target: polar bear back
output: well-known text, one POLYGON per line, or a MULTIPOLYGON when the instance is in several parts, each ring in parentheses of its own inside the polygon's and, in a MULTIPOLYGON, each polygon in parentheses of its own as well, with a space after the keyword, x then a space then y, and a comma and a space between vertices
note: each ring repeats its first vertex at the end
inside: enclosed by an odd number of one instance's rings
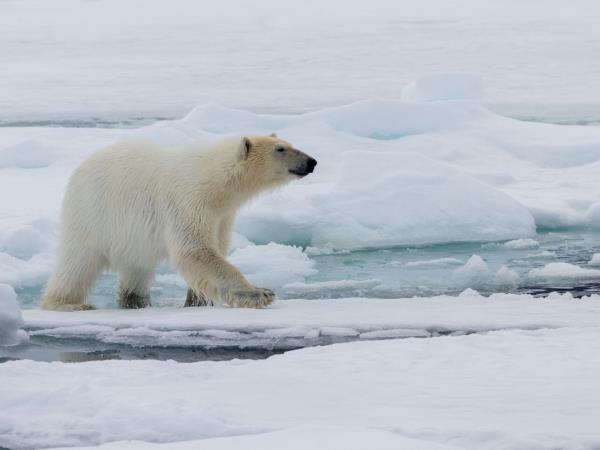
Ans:
POLYGON ((130 265, 132 261, 153 264, 166 257, 165 236, 167 221, 166 213, 169 209, 165 204, 176 180, 173 179, 173 167, 177 165, 180 171, 187 166, 174 161, 181 157, 180 152, 145 141, 128 141, 113 145, 94 154, 81 164, 71 177, 64 201, 62 218, 63 234, 73 240, 103 252, 114 269, 118 269, 121 264, 130 265))

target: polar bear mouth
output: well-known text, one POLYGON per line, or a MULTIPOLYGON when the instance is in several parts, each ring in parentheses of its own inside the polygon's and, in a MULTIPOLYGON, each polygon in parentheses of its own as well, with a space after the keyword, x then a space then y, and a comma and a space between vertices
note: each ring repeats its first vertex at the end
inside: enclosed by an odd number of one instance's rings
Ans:
POLYGON ((291 169, 290 168, 289 172, 299 177, 303 177, 309 174, 311 172, 306 171, 302 171, 291 169))

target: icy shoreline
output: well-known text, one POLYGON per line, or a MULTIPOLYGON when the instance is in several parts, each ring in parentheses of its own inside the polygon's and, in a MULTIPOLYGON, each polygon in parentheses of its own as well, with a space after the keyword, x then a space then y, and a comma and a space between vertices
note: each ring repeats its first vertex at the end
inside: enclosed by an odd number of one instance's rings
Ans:
POLYGON ((67 313, 36 310, 23 310, 25 328, 31 336, 67 339, 80 338, 110 344, 137 346, 180 347, 224 347, 286 349, 340 341, 435 336, 441 334, 483 332, 505 329, 534 329, 572 327, 597 327, 600 323, 600 295, 575 300, 569 295, 554 294, 546 298, 537 298, 527 295, 495 294, 489 297, 480 296, 475 291, 466 291, 458 297, 441 296, 429 298, 395 299, 371 299, 283 300, 264 310, 220 308, 151 308, 143 310, 99 310, 67 313))

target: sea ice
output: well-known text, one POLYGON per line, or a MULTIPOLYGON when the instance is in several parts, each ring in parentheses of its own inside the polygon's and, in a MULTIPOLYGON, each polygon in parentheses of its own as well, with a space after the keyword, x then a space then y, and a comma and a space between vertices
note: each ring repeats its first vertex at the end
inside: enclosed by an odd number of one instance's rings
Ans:
POLYGON ((0 284, 0 346, 7 346, 19 344, 27 340, 27 334, 21 328, 23 325, 23 321, 20 307, 17 301, 17 297, 12 287, 5 284, 0 284))
MULTIPOLYGON (((594 18, 600 13, 597 1, 575 0, 572 8, 557 0, 486 2, 471 0, 404 2, 385 0, 338 2, 307 1, 297 4, 272 0, 261 0, 260 4, 238 0, 225 0, 201 6, 195 0, 180 0, 177 8, 161 0, 127 3, 117 0, 97 2, 58 0, 51 3, 34 0, 35 8, 28 2, 10 2, 3 4, 0 27, 3 31, 2 60, 6 68, 0 88, 0 121, 5 122, 63 120, 78 125, 94 118, 127 124, 130 118, 179 117, 195 105, 212 102, 236 108, 286 113, 313 110, 366 98, 400 98, 407 83, 424 74, 431 74, 436 83, 424 94, 457 93, 456 83, 445 72, 472 73, 486 81, 485 100, 523 116, 540 116, 557 120, 597 119, 600 63, 594 58, 600 33, 594 18)), ((474 90, 471 84, 457 91, 463 97, 474 90)))
POLYGON ((520 277, 515 271, 510 269, 505 266, 503 266, 495 273, 493 283, 496 290, 502 291, 515 289, 519 285, 520 281, 520 277))
POLYGON ((424 76, 410 83, 403 88, 401 97, 402 101, 419 102, 439 101, 448 100, 480 100, 483 95, 483 83, 479 77, 467 74, 459 74, 446 73, 427 76, 424 76))
POLYGON ((338 180, 320 190, 299 185, 291 187, 288 191, 293 199, 298 198, 301 208, 286 209, 284 203, 289 204, 290 200, 281 195, 263 197, 240 215, 237 229, 252 240, 262 242, 269 235, 279 236, 285 243, 318 246, 330 245, 336 248, 347 249, 415 243, 432 243, 470 240, 481 241, 534 234, 534 222, 528 211, 509 197, 450 166, 417 154, 373 151, 369 152, 347 152, 343 155, 338 180), (286 235, 281 235, 281 230, 288 230, 286 235))
POLYGON ((472 289, 466 289, 459 297, 443 296, 394 299, 350 298, 315 300, 284 300, 276 302, 267 309, 255 310, 224 308, 150 308, 143 310, 102 310, 66 313, 50 311, 24 310, 25 329, 34 337, 71 338, 80 337, 101 342, 136 346, 145 345, 175 346, 224 345, 221 335, 215 335, 215 331, 230 333, 225 341, 227 345, 252 346, 265 346, 269 348, 282 348, 319 343, 318 337, 340 336, 338 330, 352 331, 351 335, 374 332, 393 333, 399 330, 447 332, 460 331, 466 332, 495 330, 507 328, 551 328, 579 326, 584 327, 595 326, 600 309, 600 295, 575 300, 569 295, 557 295, 547 300, 528 295, 496 294, 486 298, 472 289))
POLYGON ((533 239, 529 238, 522 239, 518 239, 509 241, 502 244, 507 248, 517 250, 531 249, 535 249, 539 247, 539 242, 533 239))
POLYGON ((600 253, 594 253, 592 256, 591 260, 588 263, 589 265, 594 266, 600 266, 600 253))
POLYGON ((466 288, 473 288, 475 289, 485 287, 489 282, 492 276, 492 274, 486 262, 478 255, 472 255, 470 259, 461 267, 454 271, 452 277, 456 285, 466 288))
POLYGON ((312 260, 298 247, 281 245, 272 242, 266 245, 250 245, 234 250, 229 257, 230 262, 240 269, 247 277, 250 282, 256 285, 267 288, 278 288, 288 283, 303 282, 306 277, 317 273, 312 260))
MULTIPOLYGON (((274 131, 320 160, 316 172, 277 191, 261 196, 240 210, 230 256, 251 278, 275 288, 331 281, 326 279, 310 280, 316 269, 312 260, 345 251, 383 247, 458 242, 507 242, 504 248, 517 250, 536 247, 536 227, 595 226, 592 218, 600 185, 596 167, 600 160, 600 131, 594 127, 564 126, 523 122, 498 116, 484 107, 477 99, 406 102, 394 100, 367 100, 301 114, 259 114, 211 104, 198 106, 183 119, 162 122, 137 129, 33 128, 0 128, 0 190, 14 194, 3 196, 0 229, 0 281, 17 288, 38 287, 46 280, 54 261, 61 197, 69 175, 82 159, 98 148, 119 139, 141 136, 171 145, 185 145, 195 140, 217 139, 236 133, 264 133, 274 131), (292 246, 309 247, 305 252, 292 246)), ((432 90, 450 91, 450 82, 477 90, 477 80, 457 75, 432 77, 414 83, 432 90)), ((481 282, 458 280, 458 287, 494 285, 493 272, 480 278, 481 282)), ((422 270, 442 270, 442 266, 422 266, 422 270)), ((551 257, 547 250, 540 250, 539 257, 551 257)), ((406 260, 404 268, 418 268, 406 260)))
POLYGON ((449 258, 440 258, 428 260, 411 261, 407 263, 403 266, 408 267, 420 268, 435 267, 443 266, 462 265, 464 262, 456 258, 447 257, 449 258))
MULTIPOLYGON (((600 443, 597 421, 600 399, 597 393, 597 374, 600 369, 600 336, 597 326, 575 329, 505 330, 479 334, 353 342, 293 351, 263 360, 240 360, 183 364, 172 361, 124 361, 112 360, 71 364, 13 360, 0 365, 0 446, 17 449, 91 445, 128 440, 163 443, 235 436, 221 441, 208 441, 206 448, 229 448, 228 444, 253 448, 264 441, 267 446, 294 436, 296 427, 315 426, 342 427, 336 441, 344 444, 345 429, 353 428, 373 439, 364 448, 376 448, 380 439, 393 438, 372 434, 367 430, 386 430, 418 441, 399 441, 397 448, 419 448, 427 443, 449 445, 464 449, 534 448, 542 450, 596 448, 600 443), (276 430, 283 434, 272 436, 263 434, 276 430)), ((331 448, 327 434, 314 437, 314 448, 331 448)), ((201 441, 183 448, 204 448, 201 441)), ((309 427, 300 442, 309 442, 309 427)), ((526 315, 515 310, 515 317, 526 315)))
POLYGON ((584 280, 589 279, 600 279, 600 270, 596 269, 588 269, 571 264, 562 262, 554 262, 546 265, 542 268, 538 269, 532 269, 529 273, 529 277, 534 278, 541 278, 549 280, 562 279, 580 279, 584 280))
POLYGON ((250 449, 273 450, 305 450, 310 448, 336 450, 363 450, 374 447, 378 450, 396 450, 400 449, 421 450, 460 450, 460 448, 452 445, 438 443, 427 440, 403 436, 401 433, 357 426, 339 426, 311 424, 274 431, 260 432, 244 435, 178 442, 158 443, 152 443, 141 441, 120 441, 92 447, 68 447, 53 450, 195 450, 246 450, 250 449))

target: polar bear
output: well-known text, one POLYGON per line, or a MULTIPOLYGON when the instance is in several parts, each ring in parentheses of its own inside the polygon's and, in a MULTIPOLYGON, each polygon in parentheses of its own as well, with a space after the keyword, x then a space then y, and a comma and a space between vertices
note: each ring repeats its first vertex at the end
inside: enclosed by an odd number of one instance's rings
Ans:
POLYGON ((143 141, 122 142, 99 151, 88 158, 75 170, 69 182, 63 202, 60 245, 57 265, 46 288, 41 305, 43 309, 68 310, 94 309, 84 302, 101 270, 114 269, 119 276, 118 303, 121 308, 140 308, 150 305, 149 286, 153 278, 155 265, 168 258, 189 286, 187 306, 205 304, 221 300, 234 307, 263 307, 275 300, 273 291, 252 286, 235 267, 226 261, 232 226, 236 212, 242 204, 258 193, 312 173, 317 163, 315 159, 296 149, 289 143, 273 134, 269 136, 250 136, 231 138, 208 145, 195 145, 185 148, 170 148, 143 141))

